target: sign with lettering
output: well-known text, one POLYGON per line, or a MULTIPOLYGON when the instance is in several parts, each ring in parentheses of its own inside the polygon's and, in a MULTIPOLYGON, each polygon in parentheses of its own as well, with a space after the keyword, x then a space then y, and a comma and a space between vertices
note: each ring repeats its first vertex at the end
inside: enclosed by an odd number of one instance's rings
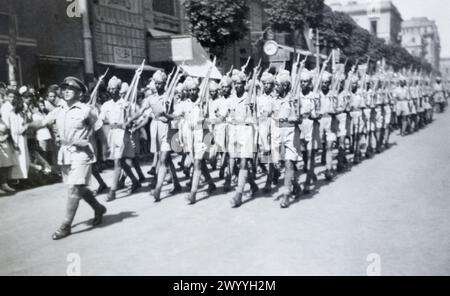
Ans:
POLYGON ((118 47, 114 47, 114 62, 120 64, 132 64, 132 50, 129 48, 118 47))
POLYGON ((187 37, 174 38, 170 37, 150 39, 149 42, 149 53, 150 61, 152 62, 175 61, 173 62, 182 61, 188 61, 193 59, 193 50, 192 37, 189 36, 187 37))
POLYGON ((99 0, 99 4, 105 6, 117 9, 128 12, 135 13, 139 13, 141 9, 141 1, 139 0, 99 0))

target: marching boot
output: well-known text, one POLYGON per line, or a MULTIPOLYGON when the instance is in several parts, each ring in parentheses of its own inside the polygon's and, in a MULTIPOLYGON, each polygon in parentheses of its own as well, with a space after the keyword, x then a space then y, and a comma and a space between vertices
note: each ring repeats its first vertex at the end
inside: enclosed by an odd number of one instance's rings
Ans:
POLYGON ((233 197, 232 202, 232 208, 239 208, 242 204, 242 193, 239 193, 239 192, 233 197))
POLYGON ((179 184, 174 184, 174 188, 173 188, 171 192, 170 190, 170 194, 174 195, 179 193, 182 192, 182 186, 179 184))
POLYGON ((12 188, 7 184, 6 183, 2 185, 1 185, 0 189, 6 192, 7 193, 15 193, 16 191, 16 190, 12 188))
POLYGON ((161 200, 160 196, 161 194, 161 188, 157 188, 153 190, 152 189, 151 195, 153 195, 154 201, 156 203, 160 202, 161 200))
POLYGON ((216 185, 214 183, 210 183, 208 186, 207 193, 210 194, 214 193, 217 189, 216 185))
POLYGON ((258 193, 259 189, 259 188, 255 182, 252 174, 248 174, 248 183, 250 184, 251 188, 252 195, 253 197, 258 193))
POLYGON ((327 169, 324 173, 325 179, 328 181, 332 181, 333 179, 333 175, 331 171, 332 170, 327 169))
POLYGON ((65 217, 63 222, 59 229, 52 235, 52 239, 55 240, 63 239, 71 234, 71 226, 78 208, 80 200, 80 197, 77 196, 75 191, 71 191, 67 202, 66 209, 65 217))
POLYGON ((83 194, 83 198, 86 203, 94 210, 95 214, 93 222, 93 226, 97 226, 101 224, 104 214, 106 214, 107 210, 104 206, 100 204, 89 189, 85 188, 84 187, 83 194))
POLYGON ((71 235, 71 226, 66 224, 62 224, 59 229, 54 233, 53 232, 52 239, 55 240, 59 240, 65 238, 70 235, 71 235))
POLYGON ((106 199, 106 202, 111 202, 115 200, 116 200, 116 192, 114 190, 110 190, 106 199))
POLYGON ((221 167, 219 173, 219 179, 224 179, 225 175, 225 167, 221 167))
POLYGON ((290 206, 290 202, 289 195, 285 193, 283 194, 281 199, 282 199, 280 206, 283 209, 285 209, 289 207, 290 206))
POLYGON ((194 192, 190 192, 190 193, 187 198, 188 204, 189 205, 194 205, 196 202, 196 194, 198 193, 194 192))

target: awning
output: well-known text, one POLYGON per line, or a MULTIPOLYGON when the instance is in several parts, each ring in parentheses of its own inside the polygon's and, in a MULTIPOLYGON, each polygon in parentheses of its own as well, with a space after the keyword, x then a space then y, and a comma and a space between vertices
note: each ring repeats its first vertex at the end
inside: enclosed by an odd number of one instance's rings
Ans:
POLYGON ((219 80, 223 77, 215 65, 214 67, 212 62, 209 58, 207 53, 204 49, 196 39, 192 37, 193 56, 193 60, 184 61, 182 62, 178 61, 174 62, 181 67, 188 75, 195 77, 205 77, 211 67, 213 67, 211 74, 211 78, 219 80))
MULTIPOLYGON (((114 63, 98 62, 98 64, 110 67, 112 67, 120 69, 130 70, 134 70, 138 69, 141 65, 131 64, 122 64, 114 63)), ((147 65, 144 65, 144 71, 150 71, 155 72, 159 70, 164 70, 161 68, 159 68, 147 65)))
MULTIPOLYGON (((279 47, 283 49, 293 53, 296 52, 302 55, 307 56, 316 56, 316 54, 314 53, 309 52, 311 51, 299 49, 295 49, 292 47, 278 44, 279 47)), ((326 55, 320 54, 320 58, 325 59, 329 58, 326 55)))
POLYGON ((151 37, 163 37, 172 35, 172 34, 167 32, 161 31, 156 29, 148 28, 148 32, 153 36, 151 37))

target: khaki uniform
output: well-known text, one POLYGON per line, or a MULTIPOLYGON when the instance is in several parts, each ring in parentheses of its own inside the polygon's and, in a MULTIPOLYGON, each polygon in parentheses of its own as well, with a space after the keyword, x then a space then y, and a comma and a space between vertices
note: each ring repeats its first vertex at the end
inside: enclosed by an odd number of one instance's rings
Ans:
POLYGON ((407 89, 402 87, 398 87, 393 91, 393 95, 396 100, 396 104, 397 108, 396 107, 397 112, 397 116, 407 116, 411 114, 411 112, 409 102, 410 98, 409 97, 409 93, 407 89))
POLYGON ((288 94, 285 98, 276 98, 273 102, 272 116, 274 123, 271 136, 272 156, 273 161, 277 162, 281 160, 285 160, 298 161, 301 154, 300 129, 297 123, 284 122, 289 119, 294 119, 299 120, 300 118, 299 108, 297 99, 288 94))
POLYGON ((227 119, 228 125, 228 150, 231 158, 253 158, 253 153, 256 151, 254 143, 254 138, 255 130, 252 115, 247 100, 247 92, 240 98, 233 94, 229 99, 229 115, 227 119))
POLYGON ((124 158, 135 158, 135 149, 132 137, 125 127, 125 123, 124 121, 126 109, 128 108, 128 103, 124 99, 120 99, 115 102, 111 100, 107 102, 101 107, 100 114, 100 119, 109 124, 110 128, 109 134, 107 135, 107 139, 110 150, 109 160, 118 160, 124 158))
POLYGON ((88 141, 93 131, 94 125, 97 119, 90 106, 79 102, 68 108, 59 108, 57 112, 52 112, 45 117, 43 124, 47 125, 55 122, 58 129, 61 140, 61 147, 58 154, 58 164, 62 166, 62 172, 64 181, 69 185, 88 185, 90 180, 91 172, 91 164, 96 163, 96 156, 93 146, 89 143, 85 148, 78 148, 71 145, 78 141, 88 141))

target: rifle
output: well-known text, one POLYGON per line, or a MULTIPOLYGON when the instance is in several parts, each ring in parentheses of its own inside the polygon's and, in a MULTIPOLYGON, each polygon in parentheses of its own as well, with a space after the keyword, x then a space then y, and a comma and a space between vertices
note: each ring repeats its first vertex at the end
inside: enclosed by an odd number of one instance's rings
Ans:
POLYGON ((165 87, 165 91, 167 91, 168 87, 173 75, 174 75, 176 69, 177 69, 175 66, 172 70, 172 71, 168 77, 167 82, 168 80, 168 82, 165 87))
POLYGON ((261 71, 261 60, 260 58, 258 65, 254 68, 253 73, 252 80, 251 78, 248 94, 248 98, 247 96, 248 103, 252 105, 254 109, 253 111, 253 115, 256 120, 257 112, 257 104, 256 97, 257 97, 255 93, 256 91, 256 85, 257 79, 261 71))
POLYGON ((102 82, 107 75, 109 71, 109 66, 106 71, 103 75, 99 77, 99 79, 96 85, 91 94, 90 99, 88 103, 89 105, 94 106, 95 106, 97 102, 98 92, 100 86, 102 82))
POLYGON ((145 65, 145 59, 144 59, 141 65, 136 71, 126 95, 125 94, 125 98, 124 98, 126 102, 130 102, 126 110, 125 115, 126 117, 130 117, 132 108, 135 106, 137 99, 137 90, 139 81, 141 77, 141 75, 145 65))
POLYGON ((250 62, 251 58, 251 56, 249 56, 245 65, 241 67, 241 71, 245 73, 246 70, 250 62))
POLYGON ((314 91, 312 92, 316 93, 318 92, 323 76, 324 73, 326 68, 332 57, 332 55, 331 53, 325 62, 324 62, 320 71, 320 73, 316 81, 314 87, 314 91))
POLYGON ((231 77, 234 67, 234 65, 232 65, 230 69, 226 74, 226 76, 231 77))

